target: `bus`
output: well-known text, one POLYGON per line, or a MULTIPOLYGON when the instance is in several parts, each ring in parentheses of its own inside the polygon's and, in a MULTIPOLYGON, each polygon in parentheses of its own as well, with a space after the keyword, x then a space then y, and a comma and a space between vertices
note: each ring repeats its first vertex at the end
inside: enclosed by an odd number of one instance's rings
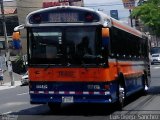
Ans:
MULTIPOLYGON (((38 10, 30 13, 28 15, 24 26, 27 30, 28 61, 29 86, 30 100, 30 104, 48 104, 51 109, 58 107, 62 104, 79 103, 92 103, 105 104, 118 103, 117 106, 123 107, 127 97, 137 92, 146 92, 149 87, 150 79, 148 65, 149 67, 149 48, 147 36, 144 34, 128 26, 123 24, 100 11, 96 11, 85 7, 65 6, 58 6, 38 10)), ((16 27, 15 30, 23 28, 22 26, 16 27)))

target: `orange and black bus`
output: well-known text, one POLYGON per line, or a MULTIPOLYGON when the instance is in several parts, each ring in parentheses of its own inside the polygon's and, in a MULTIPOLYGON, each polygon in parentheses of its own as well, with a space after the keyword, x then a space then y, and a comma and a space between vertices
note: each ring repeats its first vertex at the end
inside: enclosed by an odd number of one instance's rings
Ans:
POLYGON ((29 85, 30 101, 33 104, 37 104, 41 103, 48 104, 52 108, 61 104, 62 103, 113 103, 118 102, 122 106, 127 96, 139 91, 146 91, 149 86, 149 56, 148 58, 149 49, 148 40, 146 36, 140 32, 126 25, 125 25, 101 12, 82 7, 64 6, 57 7, 51 7, 32 12, 27 17, 25 26, 27 30, 28 56, 29 85))

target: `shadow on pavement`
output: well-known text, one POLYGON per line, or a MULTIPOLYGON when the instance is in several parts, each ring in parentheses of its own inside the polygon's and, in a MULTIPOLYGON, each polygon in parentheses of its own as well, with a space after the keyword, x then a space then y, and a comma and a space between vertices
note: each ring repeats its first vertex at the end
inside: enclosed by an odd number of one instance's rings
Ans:
POLYGON ((56 109, 52 111, 51 111, 47 105, 41 105, 27 109, 16 112, 11 113, 11 115, 39 115, 48 116, 52 115, 67 116, 104 116, 108 115, 112 113, 117 110, 113 107, 115 106, 110 105, 98 104, 65 104, 67 105, 62 105, 60 109, 56 109))

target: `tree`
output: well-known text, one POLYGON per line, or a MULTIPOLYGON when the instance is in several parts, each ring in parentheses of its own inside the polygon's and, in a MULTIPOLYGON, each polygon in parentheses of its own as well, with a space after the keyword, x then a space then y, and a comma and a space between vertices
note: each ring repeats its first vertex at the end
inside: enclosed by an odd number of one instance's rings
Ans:
POLYGON ((160 36, 160 0, 149 0, 147 1, 142 3, 142 1, 140 5, 141 6, 139 6, 134 9, 133 10, 131 14, 131 16, 135 18, 139 18, 143 23, 144 25, 149 27, 151 29, 150 31, 151 33, 156 35, 159 36, 160 36))

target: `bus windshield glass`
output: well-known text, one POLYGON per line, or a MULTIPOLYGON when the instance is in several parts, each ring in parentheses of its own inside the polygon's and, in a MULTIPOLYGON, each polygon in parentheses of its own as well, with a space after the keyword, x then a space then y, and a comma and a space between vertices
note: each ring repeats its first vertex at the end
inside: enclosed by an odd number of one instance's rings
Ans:
POLYGON ((99 54, 98 53, 99 43, 97 39, 98 33, 96 32, 98 28, 96 27, 90 27, 86 26, 88 27, 51 27, 37 28, 39 27, 31 28, 29 30, 29 51, 30 55, 29 59, 31 64, 58 64, 83 64, 81 63, 88 64, 96 64, 96 58, 99 54))

